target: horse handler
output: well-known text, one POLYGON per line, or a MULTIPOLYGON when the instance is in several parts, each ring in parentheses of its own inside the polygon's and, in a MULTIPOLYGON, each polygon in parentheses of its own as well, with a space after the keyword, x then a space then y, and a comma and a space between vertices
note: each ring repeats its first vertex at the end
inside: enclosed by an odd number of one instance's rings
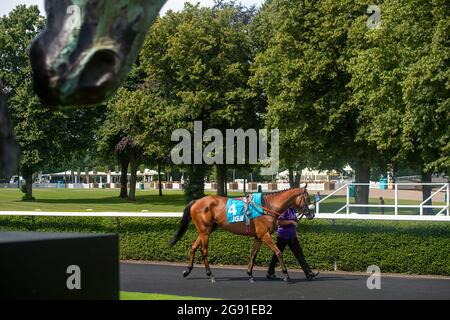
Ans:
MULTIPOLYGON (((299 242, 297 235, 297 216, 295 210, 290 208, 282 214, 278 219, 277 241, 277 245, 281 252, 283 253, 287 245, 291 250, 301 266, 305 274, 307 280, 310 281, 320 274, 317 272, 313 272, 309 266, 304 256, 303 251, 299 242)), ((275 275, 275 266, 278 260, 277 256, 274 254, 271 261, 266 277, 273 280, 278 279, 275 275)))

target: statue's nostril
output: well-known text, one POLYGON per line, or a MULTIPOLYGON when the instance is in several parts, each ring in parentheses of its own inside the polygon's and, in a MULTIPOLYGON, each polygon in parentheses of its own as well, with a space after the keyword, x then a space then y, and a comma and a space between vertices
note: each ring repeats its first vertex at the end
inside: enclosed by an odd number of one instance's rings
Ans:
POLYGON ((96 52, 91 58, 84 68, 84 70, 79 82, 80 86, 85 87, 98 87, 103 85, 107 82, 113 79, 116 72, 116 64, 118 60, 116 55, 114 51, 105 49, 96 52))

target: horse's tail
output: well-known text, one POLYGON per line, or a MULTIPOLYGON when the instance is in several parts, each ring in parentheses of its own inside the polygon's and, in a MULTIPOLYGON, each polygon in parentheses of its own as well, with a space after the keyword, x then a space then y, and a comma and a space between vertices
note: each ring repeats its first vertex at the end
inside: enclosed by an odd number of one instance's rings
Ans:
POLYGON ((171 247, 175 245, 182 237, 185 233, 188 227, 189 223, 191 219, 190 210, 194 203, 195 203, 195 199, 186 206, 183 212, 183 215, 181 219, 180 223, 176 232, 172 239, 169 242, 169 246, 171 247))

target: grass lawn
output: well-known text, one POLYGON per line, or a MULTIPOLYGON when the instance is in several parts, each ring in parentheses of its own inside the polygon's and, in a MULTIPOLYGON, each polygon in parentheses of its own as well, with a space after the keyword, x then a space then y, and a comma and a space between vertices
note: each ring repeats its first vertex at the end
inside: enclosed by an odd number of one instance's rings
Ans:
POLYGON ((182 296, 170 295, 162 294, 148 293, 126 292, 120 292, 120 300, 218 300, 220 299, 204 298, 195 297, 187 296, 182 296))
POLYGON ((119 189, 93 189, 89 190, 77 189, 36 189, 32 192, 37 201, 21 201, 22 193, 16 189, 0 189, 0 210, 5 211, 33 211, 37 209, 44 211, 59 211, 63 212, 84 211, 91 209, 95 212, 115 211, 126 212, 138 212, 145 210, 156 212, 175 212, 182 211, 185 205, 184 198, 182 192, 176 191, 165 191, 163 197, 159 197, 157 190, 137 191, 137 201, 133 202, 119 198, 119 189))
MULTIPOLYGON (((35 189, 33 193, 37 201, 21 201, 22 193, 17 189, 0 189, 0 211, 33 211, 37 209, 43 211, 64 212, 68 212, 92 210, 94 212, 114 211, 119 212, 140 212, 143 210, 147 210, 151 212, 181 212, 185 206, 184 197, 182 191, 174 190, 164 190, 163 197, 160 197, 157 190, 153 190, 137 191, 137 200, 134 202, 118 198, 119 189, 92 189, 88 190, 82 189, 35 189)), ((345 204, 345 197, 341 196, 334 196, 321 203, 320 212, 332 213, 345 204)), ((400 214, 418 214, 418 209, 414 208, 402 208, 398 210, 400 214)), ((398 204, 418 204, 418 201, 402 200, 398 204)), ((394 214, 394 208, 385 208, 385 214, 394 214)), ((379 208, 371 208, 371 213, 376 214, 380 213, 379 208)), ((394 199, 385 199, 385 204, 394 204, 394 199)), ((375 204, 379 203, 377 199, 371 198, 370 203, 375 204)), ((240 193, 230 193, 230 196, 239 196, 240 193)), ((439 210, 434 209, 436 214, 439 210)), ((345 213, 345 209, 340 212, 345 213)))

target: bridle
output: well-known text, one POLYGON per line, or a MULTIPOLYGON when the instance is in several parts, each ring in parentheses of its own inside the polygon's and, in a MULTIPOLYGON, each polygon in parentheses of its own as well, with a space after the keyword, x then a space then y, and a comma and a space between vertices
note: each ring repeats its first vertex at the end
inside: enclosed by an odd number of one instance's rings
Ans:
MULTIPOLYGON (((275 219, 279 219, 278 218, 282 213, 276 212, 278 211, 273 210, 273 208, 267 200, 267 195, 263 195, 263 199, 266 204, 272 208, 268 208, 265 206, 259 205, 253 201, 249 202, 251 204, 262 209, 263 209, 263 214, 266 215, 270 216, 275 219)), ((300 208, 301 212, 300 217, 296 221, 300 221, 309 211, 310 210, 306 200, 305 191, 303 191, 299 196, 301 197, 303 205, 300 208)))
POLYGON ((306 215, 309 215, 310 207, 307 203, 307 198, 306 200, 305 192, 303 192, 300 196, 303 201, 301 202, 303 203, 301 207, 300 208, 301 212, 300 213, 300 218, 298 218, 298 222, 299 221, 306 215))

